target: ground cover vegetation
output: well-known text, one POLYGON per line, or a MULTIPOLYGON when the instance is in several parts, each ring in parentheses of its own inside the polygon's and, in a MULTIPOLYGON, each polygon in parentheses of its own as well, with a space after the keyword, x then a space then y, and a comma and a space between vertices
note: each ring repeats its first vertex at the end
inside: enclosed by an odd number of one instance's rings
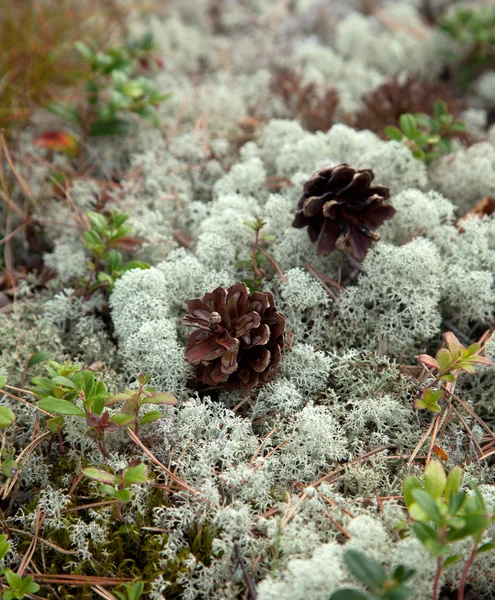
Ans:
POLYGON ((0 598, 8 599, 297 600, 470 600, 495 598, 495 104, 495 12, 492 2, 441 0, 298 0, 200 1, 7 2, 0 9, 0 262, 0 598))

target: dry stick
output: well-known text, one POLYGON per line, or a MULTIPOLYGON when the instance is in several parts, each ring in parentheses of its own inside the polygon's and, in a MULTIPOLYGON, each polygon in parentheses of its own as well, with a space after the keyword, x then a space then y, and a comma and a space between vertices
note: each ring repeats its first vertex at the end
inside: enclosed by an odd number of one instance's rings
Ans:
MULTIPOLYGON (((53 434, 50 432, 46 432, 28 444, 19 455, 17 459, 18 462, 25 457, 27 458, 38 444, 48 437, 53 434)), ((19 469, 14 476, 9 482, 4 484, 2 499, 6 499, 17 482, 19 475, 21 469, 19 469)))
POLYGON ((266 251, 259 247, 258 250, 268 261, 277 272, 281 278, 282 282, 287 285, 287 280, 284 274, 277 263, 276 262, 266 251))
POLYGON ((434 421, 432 421, 429 426, 425 433, 420 440, 413 451, 407 463, 409 465, 412 463, 422 446, 428 437, 434 425, 434 421))
POLYGON ((253 456, 248 465, 248 469, 249 467, 250 469, 253 464, 264 445, 273 434, 277 431, 278 427, 278 426, 274 428, 266 435, 261 444, 257 449, 253 455, 253 456))
POLYGON ((483 457, 483 452, 478 442, 474 436, 471 430, 462 416, 452 404, 446 399, 448 403, 452 408, 452 409, 455 413, 463 426, 466 430, 476 448, 477 451, 479 455, 479 457, 483 457))
POLYGON ((27 183, 22 177, 17 170, 11 158, 6 142, 3 132, 1 132, 0 137, 0 141, 8 163, 10 167, 21 187, 24 193, 34 204, 36 199, 34 194, 27 183))
POLYGON ((306 262, 305 261, 305 265, 307 268, 320 283, 329 296, 335 301, 339 300, 338 299, 337 295, 331 290, 317 273, 313 267, 306 262))
MULTIPOLYGON (((29 406, 34 409, 36 409, 43 413, 51 418, 54 416, 54 415, 23 399, 10 393, 3 388, 2 389, 3 393, 11 398, 19 401, 29 406)), ((4 387, 12 387, 8 385, 4 387)), ((25 390, 20 390, 23 391, 25 390)))
MULTIPOLYGON (((440 423, 442 419, 442 415, 437 415, 434 421, 433 431, 431 437, 430 444, 426 458, 426 462, 425 466, 427 466, 429 463, 431 459, 431 455, 433 447, 435 442, 438 429, 440 423)), ((444 411, 444 414, 448 414, 448 411, 444 411)))
MULTIPOLYGON (((60 553, 68 555, 73 555, 77 553, 77 551, 72 551, 66 550, 49 541, 42 538, 38 537, 37 541, 44 545, 50 547, 60 553)), ((34 535, 32 533, 15 528, 11 527, 9 530, 20 535, 24 535, 34 539, 34 535)))
POLYGON ((73 507, 67 508, 62 510, 60 514, 64 514, 81 510, 86 509, 99 507, 104 506, 109 506, 114 504, 118 504, 116 500, 112 500, 108 501, 105 501, 80 505, 73 507))
POLYGON ((344 535, 349 539, 352 539, 352 535, 337 521, 331 516, 328 512, 324 511, 324 514, 340 532, 344 535))
POLYGON ((154 455, 141 441, 130 428, 127 428, 128 436, 133 440, 135 444, 139 446, 151 460, 155 465, 159 467, 174 481, 193 495, 198 495, 199 491, 195 489, 190 486, 159 461, 154 455))
POLYGON ((337 281, 331 278, 325 274, 315 267, 306 262, 305 263, 306 267, 311 269, 320 276, 323 280, 327 282, 332 286, 340 291, 345 291, 346 288, 337 281))
POLYGON ((248 570, 244 561, 242 557, 237 543, 234 544, 234 549, 236 556, 237 561, 239 564, 243 573, 244 579, 245 579, 248 591, 248 596, 249 600, 257 600, 257 596, 258 597, 255 583, 251 574, 248 570))
MULTIPOLYGON (((270 456, 272 456, 275 452, 275 451, 279 449, 289 442, 289 440, 285 440, 279 444, 275 447, 264 457, 263 456, 265 462, 270 456)), ((263 463, 260 463, 253 468, 253 472, 254 472, 259 468, 261 467, 263 463)))
POLYGON ((36 512, 35 525, 35 531, 31 542, 19 566, 17 571, 17 575, 22 578, 35 552, 38 539, 39 531, 42 522, 40 508, 37 508, 36 512))
POLYGON ((123 583, 132 581, 132 578, 128 578, 91 576, 78 575, 56 574, 31 574, 34 580, 46 583, 54 583, 64 585, 79 586, 92 585, 90 584, 99 585, 116 586, 123 583))
POLYGON ((91 589, 92 590, 101 597, 105 599, 106 600, 117 600, 117 598, 112 594, 106 590, 101 586, 97 585, 98 586, 92 586, 91 589))
POLYGON ((473 418, 475 418, 482 427, 489 433, 492 438, 495 438, 495 434, 481 418, 477 415, 475 411, 468 406, 461 398, 452 392, 445 386, 442 385, 442 389, 444 389, 447 393, 461 404, 473 418))
POLYGON ((334 507, 338 507, 340 511, 352 518, 353 518, 357 517, 352 513, 346 509, 341 507, 338 503, 333 500, 322 494, 319 495, 329 504, 334 507))
POLYGON ((309 487, 315 487, 319 485, 328 479, 344 471, 349 467, 370 457, 391 447, 390 444, 386 446, 382 446, 370 451, 359 457, 347 463, 338 469, 331 472, 317 480, 311 483, 309 487))

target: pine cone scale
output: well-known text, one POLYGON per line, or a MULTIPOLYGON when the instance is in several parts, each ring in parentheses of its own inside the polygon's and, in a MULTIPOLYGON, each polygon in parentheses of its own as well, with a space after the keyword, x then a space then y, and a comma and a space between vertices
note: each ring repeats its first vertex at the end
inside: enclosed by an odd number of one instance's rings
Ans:
POLYGON ((355 169, 345 163, 333 167, 326 167, 316 172, 303 187, 303 191, 293 223, 293 227, 300 228, 307 227, 308 234, 312 242, 317 244, 317 255, 327 255, 337 248, 351 251, 356 258, 363 258, 371 245, 371 240, 380 240, 379 234, 373 230, 396 213, 392 206, 382 204, 390 197, 390 189, 380 185, 371 186, 375 173, 370 169, 355 169))
POLYGON ((199 328, 190 334, 186 351, 186 359, 197 368, 197 376, 203 384, 230 390, 237 387, 249 392, 255 385, 269 381, 275 373, 284 343, 285 319, 275 308, 273 295, 269 293, 257 292, 250 294, 244 283, 238 283, 227 289, 219 288, 199 299, 191 300, 187 305, 193 312, 183 317, 184 325, 199 328))

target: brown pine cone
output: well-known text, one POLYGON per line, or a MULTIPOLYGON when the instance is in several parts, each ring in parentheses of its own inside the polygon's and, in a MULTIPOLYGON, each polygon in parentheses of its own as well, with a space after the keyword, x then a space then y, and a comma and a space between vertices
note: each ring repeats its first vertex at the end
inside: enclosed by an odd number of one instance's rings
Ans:
POLYGON ((355 169, 347 164, 343 163, 336 166, 326 167, 314 173, 304 185, 293 226, 297 228, 308 226, 308 233, 312 242, 317 242, 317 255, 327 255, 337 248, 342 250, 349 249, 356 258, 364 258, 373 241, 380 240, 380 234, 373 230, 395 215, 396 210, 390 205, 384 205, 384 201, 390 197, 390 189, 382 185, 369 186, 374 178, 374 172, 370 169, 355 169))
POLYGON ((463 103, 454 97, 446 85, 439 83, 433 84, 413 78, 409 78, 402 83, 397 76, 393 76, 375 90, 361 99, 366 107, 351 120, 352 126, 359 130, 369 129, 380 135, 384 139, 388 139, 383 130, 389 125, 399 126, 399 119, 402 114, 409 113, 422 113, 431 114, 434 103, 439 100, 446 102, 449 112, 454 115, 458 115, 462 109, 463 103))
POLYGON ((267 383, 275 374, 284 344, 285 317, 276 310, 272 293, 254 292, 250 294, 245 283, 237 283, 226 289, 219 287, 212 292, 204 295, 203 299, 193 299, 188 302, 188 314, 183 317, 184 325, 199 328, 190 334, 186 351, 186 360, 196 366, 196 376, 199 381, 206 385, 221 389, 231 389, 238 388, 248 392, 257 385, 267 383))

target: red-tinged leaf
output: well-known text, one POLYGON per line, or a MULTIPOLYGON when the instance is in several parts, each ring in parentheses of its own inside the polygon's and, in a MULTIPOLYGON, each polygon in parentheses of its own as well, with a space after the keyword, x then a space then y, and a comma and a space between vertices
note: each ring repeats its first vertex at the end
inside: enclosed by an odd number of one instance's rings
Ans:
POLYGON ((70 156, 74 156, 77 154, 79 147, 77 140, 67 133, 59 131, 47 131, 35 137, 34 141, 35 145, 66 154, 70 156))
POLYGON ((440 370, 440 366, 437 360, 431 356, 426 354, 422 354, 417 357, 418 361, 424 365, 428 367, 433 368, 440 370))
POLYGON ((477 355, 475 356, 470 356, 469 358, 469 362, 471 363, 478 364, 482 364, 486 365, 491 366, 494 364, 491 360, 484 356, 477 355))
POLYGON ((88 477, 95 480, 108 484, 116 484, 119 478, 115 475, 106 471, 92 467, 87 468, 83 469, 83 474, 88 477))
POLYGON ((434 445, 432 449, 434 454, 439 458, 444 461, 447 461, 448 459, 448 454, 438 446, 436 445, 434 445))
POLYGON ((457 337, 451 332, 447 332, 444 336, 447 347, 451 354, 454 360, 460 356, 461 352, 464 348, 460 343, 457 337))

